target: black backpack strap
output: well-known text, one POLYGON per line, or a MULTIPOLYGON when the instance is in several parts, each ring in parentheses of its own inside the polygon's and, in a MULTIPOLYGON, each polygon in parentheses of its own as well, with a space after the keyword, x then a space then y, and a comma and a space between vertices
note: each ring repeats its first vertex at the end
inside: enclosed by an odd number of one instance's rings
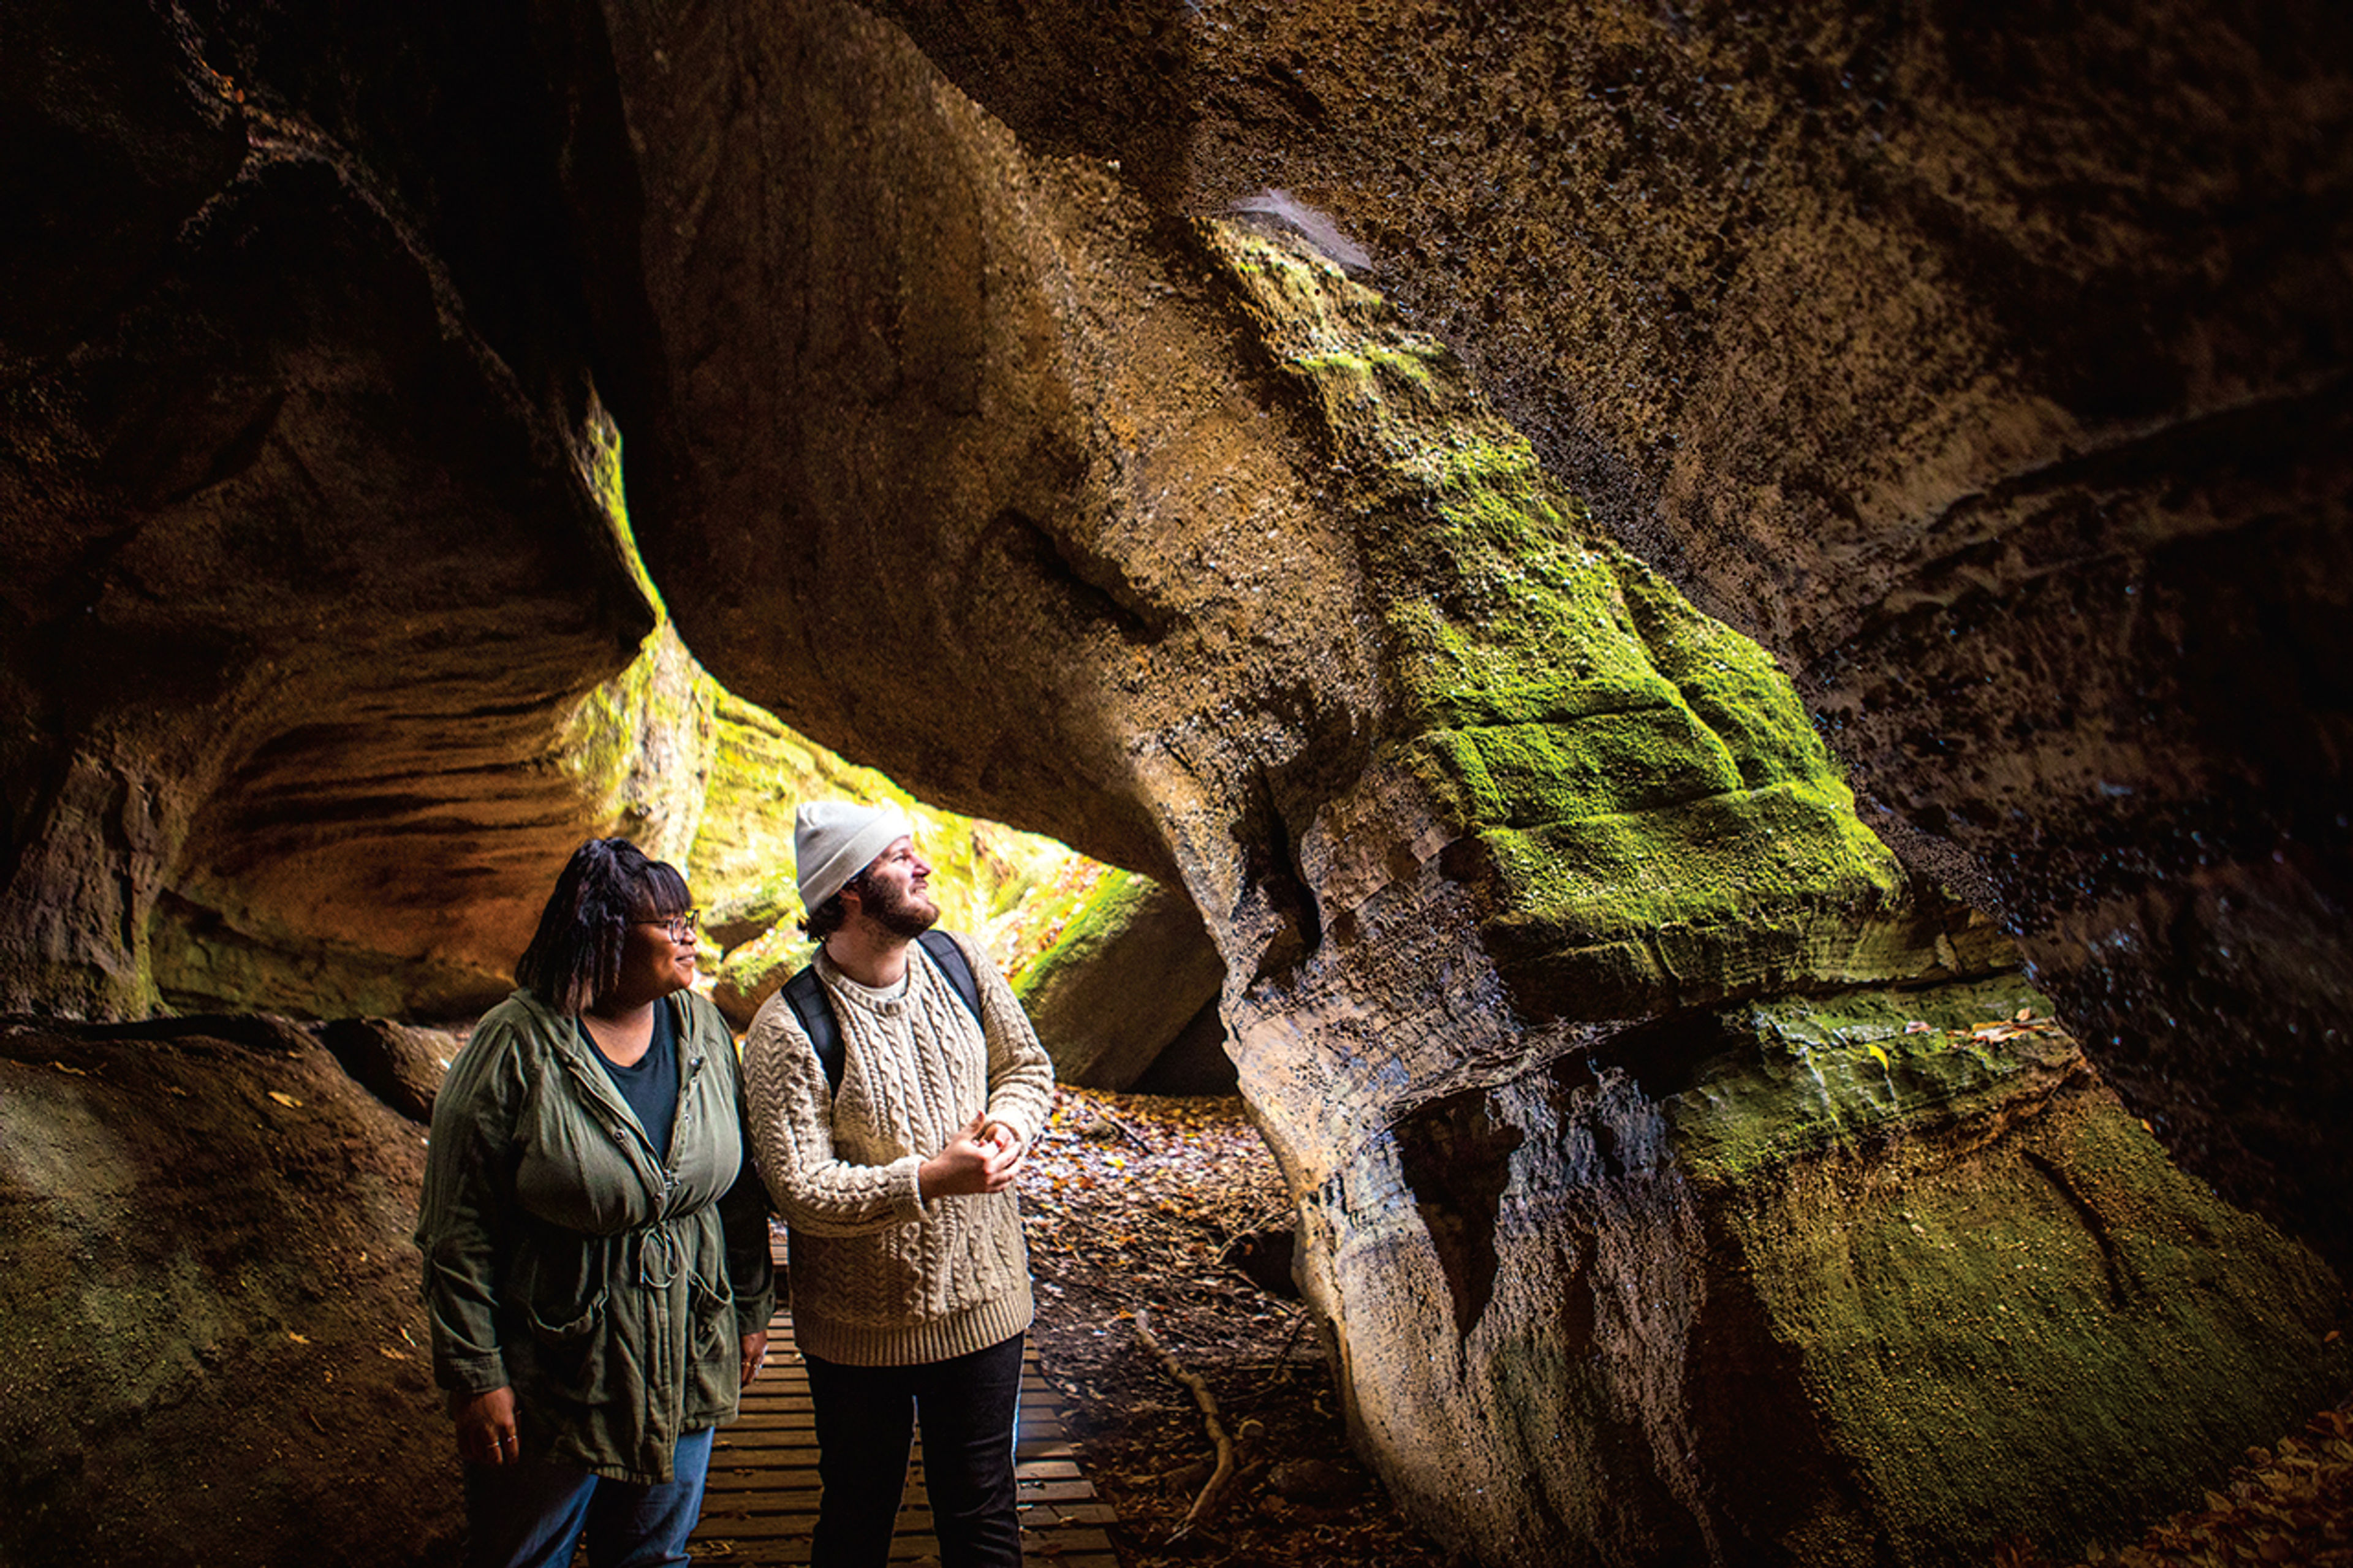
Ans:
POLYGON ((916 940, 947 977, 976 1023, 984 1023, 976 980, 962 950, 947 933, 934 929, 921 933, 916 940))
POLYGON ((826 1073, 829 1089, 838 1091, 844 1068, 844 1059, 837 1016, 813 963, 801 969, 783 986, 783 995, 795 1015, 826 1073))

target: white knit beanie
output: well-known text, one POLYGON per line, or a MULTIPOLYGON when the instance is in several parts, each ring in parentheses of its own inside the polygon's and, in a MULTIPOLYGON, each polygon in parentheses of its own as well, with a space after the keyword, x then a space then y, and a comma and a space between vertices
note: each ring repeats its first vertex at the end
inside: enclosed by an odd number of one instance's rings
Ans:
POLYGON ((839 890, 899 837, 912 835, 913 826, 906 815, 894 805, 866 806, 835 800, 802 804, 797 814, 795 846, 798 889, 806 910, 813 910, 839 890))

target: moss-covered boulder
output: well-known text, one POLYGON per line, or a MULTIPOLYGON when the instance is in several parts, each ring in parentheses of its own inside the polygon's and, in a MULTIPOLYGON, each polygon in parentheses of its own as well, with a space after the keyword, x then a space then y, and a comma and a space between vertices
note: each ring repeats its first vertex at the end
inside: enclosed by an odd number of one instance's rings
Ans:
POLYGON ((2347 1303, 2324 1263, 2179 1173, 2046 1017, 2042 998, 2012 981, 1736 1007, 1649 1026, 1515 1078, 1423 1102, 1316 1191, 1307 1206, 1309 1294, 1336 1311, 1359 1422, 1417 1511, 1456 1519, 1493 1563, 1866 1565, 1988 1563, 2004 1542, 2032 1541, 2059 1559, 2137 1538, 2142 1521, 2188 1504, 2245 1447, 2292 1426, 2353 1381, 2353 1362, 2335 1341, 2347 1303), (1533 1455, 1519 1485, 1464 1487, 1533 1455))
POLYGON ((1983 917, 1910 879, 1856 815, 1853 796, 1773 661, 1611 545, 1471 390, 1460 363, 1308 246, 1217 225, 1204 237, 1230 270, 1274 359, 1316 405, 1362 499, 1358 547, 1382 582, 1394 728, 1292 849, 1313 899, 1292 903, 1293 955, 1227 992, 1242 1083, 1302 1195, 1302 1279, 1333 1326, 1359 1438, 1416 1514, 1468 1533, 1488 1563, 1963 1563, 2021 1534, 2063 1550, 2187 1500, 2250 1442, 2344 1386, 2331 1348, 2338 1288, 2325 1266, 2176 1173, 2013 977, 2016 954, 1983 917), (2186 1358, 2200 1358, 2195 1409, 2150 1415, 2186 1358), (2116 1262, 2123 1228, 2150 1240, 2147 1256, 2116 1262), (2029 1431, 2061 1399, 2063 1436, 2029 1431), (2038 1296, 2018 1262, 2047 1260, 2038 1296), (2014 1229, 1990 1223, 1995 1191, 2014 1229))
POLYGON ((1015 975, 1014 985, 1064 1082, 1110 1090, 1131 1089, 1220 993, 1225 968, 1188 897, 1141 875, 1113 870, 1099 879, 1062 925, 1058 940, 1015 975))

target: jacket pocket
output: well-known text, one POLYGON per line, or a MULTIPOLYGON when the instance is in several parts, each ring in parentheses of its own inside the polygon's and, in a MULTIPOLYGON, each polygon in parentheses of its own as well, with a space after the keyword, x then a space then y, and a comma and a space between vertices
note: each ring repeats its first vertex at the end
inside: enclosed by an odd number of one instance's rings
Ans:
POLYGON ((606 1292, 599 1291, 578 1315, 559 1322, 551 1322, 535 1301, 529 1309, 529 1321, 537 1363, 547 1394, 582 1406, 604 1404, 609 1397, 607 1347, 606 1292))
POLYGON ((733 1413, 740 1384, 740 1347, 732 1293, 724 1283, 713 1285, 695 1272, 689 1274, 688 1373, 687 1407, 691 1426, 733 1413))

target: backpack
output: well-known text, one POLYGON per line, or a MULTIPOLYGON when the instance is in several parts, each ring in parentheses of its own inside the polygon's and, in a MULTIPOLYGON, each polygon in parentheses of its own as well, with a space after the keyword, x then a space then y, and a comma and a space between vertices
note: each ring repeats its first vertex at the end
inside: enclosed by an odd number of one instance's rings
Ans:
MULTIPOLYGON (((813 963, 797 972, 781 990, 825 1070, 829 1089, 838 1092, 845 1066, 838 1019, 813 963)), ((926 931, 915 939, 948 979, 977 1025, 983 1021, 976 981, 961 949, 944 931, 926 931)))

